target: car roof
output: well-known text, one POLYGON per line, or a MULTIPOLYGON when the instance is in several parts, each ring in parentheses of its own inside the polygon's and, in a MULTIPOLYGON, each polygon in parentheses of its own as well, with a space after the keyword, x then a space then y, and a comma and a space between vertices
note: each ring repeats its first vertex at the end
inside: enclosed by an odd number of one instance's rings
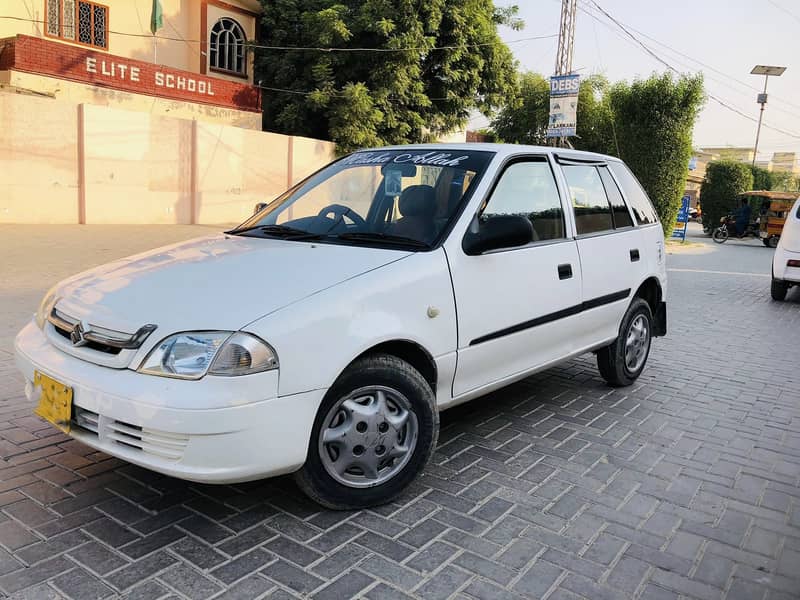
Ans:
POLYGON ((471 143, 438 143, 402 145, 371 148, 365 148, 360 151, 407 150, 458 151, 470 150, 475 151, 488 151, 493 152, 502 157, 531 153, 540 154, 556 154, 562 157, 579 160, 608 161, 621 162, 619 158, 597 153, 545 146, 510 144, 469 142, 471 143))

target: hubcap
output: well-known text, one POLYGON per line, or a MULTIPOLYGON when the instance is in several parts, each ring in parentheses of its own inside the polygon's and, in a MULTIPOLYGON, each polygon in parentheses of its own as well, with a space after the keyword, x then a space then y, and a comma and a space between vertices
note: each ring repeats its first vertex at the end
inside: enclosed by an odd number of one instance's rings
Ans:
POLYGON ((647 320, 644 315, 639 314, 632 322, 628 329, 625 346, 625 363, 628 371, 634 372, 641 368, 646 358, 650 343, 650 333, 647 320))
POLYGON ((350 487, 360 488, 377 486, 394 477, 409 461, 414 451, 418 435, 418 421, 407 398, 397 390, 380 386, 371 386, 356 390, 334 404, 325 417, 318 441, 318 451, 322 464, 330 476, 340 484, 350 487))

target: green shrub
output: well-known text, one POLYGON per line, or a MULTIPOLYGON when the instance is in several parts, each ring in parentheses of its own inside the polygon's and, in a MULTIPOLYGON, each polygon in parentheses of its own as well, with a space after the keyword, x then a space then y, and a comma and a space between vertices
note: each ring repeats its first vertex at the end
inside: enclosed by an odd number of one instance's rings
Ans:
POLYGON ((692 133, 695 121, 704 100, 702 76, 681 76, 674 78, 670 72, 630 83, 621 82, 610 88, 609 97, 615 128, 615 136, 620 156, 628 165, 646 190, 657 211, 667 236, 671 234, 685 188, 689 161, 692 151, 692 133))
POLYGON ((700 199, 704 227, 717 227, 721 218, 738 207, 739 202, 738 195, 742 192, 752 189, 753 181, 753 174, 749 165, 733 161, 727 160, 712 162, 707 165, 705 178, 701 186, 700 199))

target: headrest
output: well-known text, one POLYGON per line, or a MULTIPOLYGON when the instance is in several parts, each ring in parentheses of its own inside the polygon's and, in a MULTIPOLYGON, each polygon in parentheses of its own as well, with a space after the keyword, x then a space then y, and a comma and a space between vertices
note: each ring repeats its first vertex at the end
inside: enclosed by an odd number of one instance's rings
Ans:
POLYGON ((400 196, 398 206, 399 210, 403 217, 432 217, 436 211, 435 193, 433 187, 426 185, 414 185, 404 189, 400 196))

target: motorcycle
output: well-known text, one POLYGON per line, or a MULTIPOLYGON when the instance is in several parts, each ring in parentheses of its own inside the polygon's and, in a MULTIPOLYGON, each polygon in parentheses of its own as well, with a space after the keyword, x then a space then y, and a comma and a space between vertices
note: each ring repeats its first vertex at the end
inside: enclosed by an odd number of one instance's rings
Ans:
POLYGON ((713 230, 712 238, 714 242, 721 244, 727 241, 730 236, 735 236, 739 239, 750 237, 760 238, 759 219, 753 222, 749 222, 741 236, 736 233, 736 219, 732 213, 720 219, 721 225, 713 230))

